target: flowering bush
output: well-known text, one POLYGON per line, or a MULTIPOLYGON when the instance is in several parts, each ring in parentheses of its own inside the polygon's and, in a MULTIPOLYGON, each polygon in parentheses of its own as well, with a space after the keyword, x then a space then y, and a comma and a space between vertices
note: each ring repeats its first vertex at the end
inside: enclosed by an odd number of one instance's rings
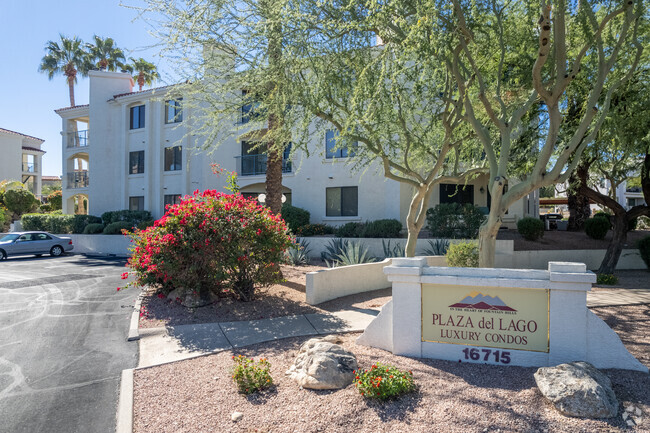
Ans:
MULTIPOLYGON (((168 206, 166 213, 150 227, 133 233, 133 254, 127 264, 136 278, 131 284, 158 286, 161 292, 168 293, 174 289, 179 289, 179 296, 191 291, 206 299, 213 293, 223 295, 233 292, 241 300, 248 301, 253 299, 255 287, 261 287, 282 281, 282 276, 278 264, 284 261, 284 253, 292 244, 283 220, 262 206, 239 195, 230 195, 208 190, 201 193, 197 190, 193 196, 186 196, 179 204, 168 206)), ((122 278, 127 278, 130 273, 125 273, 122 278)))
POLYGON ((257 363, 252 359, 247 358, 241 355, 231 357, 235 363, 232 372, 232 377, 237 385, 239 392, 246 394, 250 394, 270 387, 274 384, 269 371, 270 367, 270 363, 265 358, 261 358, 257 363))
POLYGON ((367 398, 374 398, 382 400, 386 400, 415 390, 415 385, 412 372, 404 372, 393 366, 378 363, 372 366, 370 370, 358 370, 354 372, 355 376, 355 385, 361 395, 367 398))

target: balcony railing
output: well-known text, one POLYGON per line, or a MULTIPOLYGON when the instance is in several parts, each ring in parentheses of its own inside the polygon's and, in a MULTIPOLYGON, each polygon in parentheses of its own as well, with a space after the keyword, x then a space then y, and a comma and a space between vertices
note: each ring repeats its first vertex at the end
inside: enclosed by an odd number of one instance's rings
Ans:
POLYGON ((80 131, 68 132, 67 143, 67 148, 74 148, 87 147, 89 142, 88 139, 88 130, 82 130, 80 131))
MULTIPOLYGON (((238 161, 238 175, 243 176, 262 175, 266 174, 267 159, 267 155, 263 154, 254 154, 252 155, 244 155, 235 157, 238 161)), ((283 158, 282 165, 282 173, 290 173, 292 170, 292 165, 290 160, 283 158)))
POLYGON ((87 171, 76 171, 78 172, 73 172, 66 174, 68 175, 67 180, 67 188, 70 189, 84 188, 88 187, 89 183, 89 177, 87 171))
POLYGON ((36 171, 36 167, 35 163, 22 162, 22 171, 24 172, 31 173, 35 173, 36 171))

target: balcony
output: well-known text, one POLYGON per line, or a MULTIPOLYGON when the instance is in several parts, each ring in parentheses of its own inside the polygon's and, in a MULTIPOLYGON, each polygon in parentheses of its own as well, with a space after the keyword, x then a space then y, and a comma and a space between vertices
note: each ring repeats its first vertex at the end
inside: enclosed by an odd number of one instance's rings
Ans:
MULTIPOLYGON (((263 154, 255 154, 251 155, 244 155, 235 157, 238 161, 238 168, 237 173, 241 176, 247 176, 262 175, 266 174, 267 155, 263 154)), ((283 157, 282 164, 282 173, 290 173, 292 170, 292 162, 283 157)))
POLYGON ((36 167, 35 163, 23 162, 22 165, 22 171, 25 173, 36 173, 36 167))
POLYGON ((84 188, 88 187, 89 183, 89 177, 87 171, 77 171, 75 172, 67 173, 67 189, 73 189, 84 188))
POLYGON ((69 132, 67 135, 67 148, 82 148, 87 147, 89 142, 88 139, 88 130, 82 130, 80 131, 69 132))

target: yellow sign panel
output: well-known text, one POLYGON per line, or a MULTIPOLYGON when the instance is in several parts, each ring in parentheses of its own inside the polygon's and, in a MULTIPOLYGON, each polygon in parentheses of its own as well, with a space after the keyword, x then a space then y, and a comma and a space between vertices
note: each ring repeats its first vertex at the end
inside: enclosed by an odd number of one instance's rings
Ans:
POLYGON ((422 341, 544 352, 549 351, 549 291, 544 289, 530 289, 422 284, 422 341))

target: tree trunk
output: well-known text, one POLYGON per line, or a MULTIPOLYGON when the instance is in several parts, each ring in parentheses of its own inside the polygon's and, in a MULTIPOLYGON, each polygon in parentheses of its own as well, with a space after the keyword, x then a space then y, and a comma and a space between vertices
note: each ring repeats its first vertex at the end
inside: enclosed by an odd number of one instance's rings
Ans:
POLYGON ((588 170, 590 165, 585 162, 581 162, 569 179, 569 187, 567 191, 568 206, 570 215, 567 229, 570 231, 582 231, 584 228, 584 224, 591 214, 590 202, 589 198, 580 192, 580 188, 587 185, 588 170))
POLYGON ((69 76, 68 79, 69 92, 70 104, 71 107, 75 107, 74 87, 74 76, 69 76))
POLYGON ((425 186, 421 186, 412 199, 407 216, 406 222, 408 235, 405 247, 405 257, 414 257, 416 253, 416 246, 419 233, 423 226, 425 221, 425 215, 429 200, 430 193, 430 189, 425 186))
POLYGON ((282 201, 282 153, 280 152, 270 142, 267 152, 266 183, 266 204, 275 215, 281 213, 282 201))
POLYGON ((479 229, 479 267, 484 268, 494 268, 495 263, 496 245, 496 240, 501 223, 500 218, 493 216, 491 212, 487 220, 483 223, 479 229))
POLYGON ((144 73, 143 72, 139 72, 137 82, 139 86, 139 91, 142 91, 142 89, 145 83, 144 77, 144 73))
POLYGON ((623 248, 627 238, 627 233, 628 219, 625 211, 618 211, 610 220, 613 225, 613 237, 609 244, 604 258, 597 272, 599 274, 613 274, 615 270, 623 248))

